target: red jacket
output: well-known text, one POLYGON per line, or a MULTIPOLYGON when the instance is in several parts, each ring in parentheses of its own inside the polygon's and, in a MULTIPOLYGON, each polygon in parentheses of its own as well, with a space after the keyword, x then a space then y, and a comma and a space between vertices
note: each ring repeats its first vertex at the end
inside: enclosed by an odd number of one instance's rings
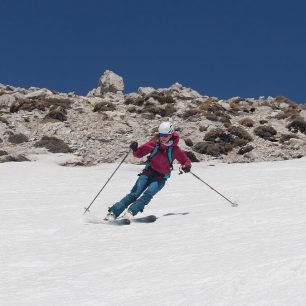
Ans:
MULTIPOLYGON (((170 165, 167 154, 167 146, 163 145, 158 139, 153 139, 142 145, 137 148, 137 150, 133 151, 133 155, 138 158, 141 158, 146 155, 152 152, 156 145, 159 144, 160 148, 157 154, 151 159, 150 164, 151 168, 161 174, 169 174, 171 170, 170 169, 170 165)), ((180 138, 178 133, 174 132, 172 137, 173 143, 171 146, 173 146, 173 150, 172 154, 173 160, 177 160, 182 166, 191 166, 191 162, 183 150, 178 146, 179 138, 180 138)))

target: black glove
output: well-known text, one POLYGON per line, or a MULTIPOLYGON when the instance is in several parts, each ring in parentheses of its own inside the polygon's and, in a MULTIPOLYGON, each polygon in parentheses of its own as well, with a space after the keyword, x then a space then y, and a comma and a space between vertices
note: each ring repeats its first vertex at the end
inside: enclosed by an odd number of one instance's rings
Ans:
POLYGON ((185 173, 189 173, 191 169, 191 166, 189 165, 184 165, 183 167, 182 165, 182 169, 185 173))
POLYGON ((138 149, 138 145, 137 141, 133 141, 130 145, 130 148, 134 151, 138 149))

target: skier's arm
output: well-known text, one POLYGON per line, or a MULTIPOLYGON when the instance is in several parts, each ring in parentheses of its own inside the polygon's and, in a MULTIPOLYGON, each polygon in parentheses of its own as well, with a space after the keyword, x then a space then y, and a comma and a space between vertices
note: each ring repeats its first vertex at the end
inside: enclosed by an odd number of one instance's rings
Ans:
POLYGON ((139 158, 141 158, 146 155, 150 153, 153 149, 155 145, 155 141, 153 140, 150 141, 140 146, 135 150, 133 152, 133 156, 139 158))
POLYGON ((173 158, 175 159, 182 165, 183 169, 186 168, 191 168, 191 163, 190 159, 189 159, 184 151, 178 147, 176 147, 174 151, 173 149, 173 158))

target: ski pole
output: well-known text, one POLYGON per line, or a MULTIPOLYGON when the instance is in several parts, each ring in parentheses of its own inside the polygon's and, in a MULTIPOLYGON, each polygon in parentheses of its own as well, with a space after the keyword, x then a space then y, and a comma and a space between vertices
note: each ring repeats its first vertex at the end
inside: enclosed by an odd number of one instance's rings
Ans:
POLYGON ((231 203, 232 208, 233 207, 237 207, 238 205, 238 204, 230 200, 222 194, 207 183, 198 176, 191 171, 189 172, 196 178, 202 182, 206 185, 211 189, 217 193, 230 203, 231 203))
POLYGON ((87 208, 85 208, 85 210, 83 214, 86 214, 84 213, 89 212, 89 209, 94 202, 105 187, 108 183, 119 168, 125 160, 131 151, 131 148, 124 157, 120 163, 112 174, 108 179, 104 185, 100 190, 96 196, 94 198, 87 208))

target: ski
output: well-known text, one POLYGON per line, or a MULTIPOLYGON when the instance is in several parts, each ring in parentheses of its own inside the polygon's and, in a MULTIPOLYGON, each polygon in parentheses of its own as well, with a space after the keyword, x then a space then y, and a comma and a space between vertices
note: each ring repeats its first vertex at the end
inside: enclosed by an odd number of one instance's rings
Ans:
POLYGON ((112 221, 106 220, 103 221, 108 224, 119 225, 128 225, 132 222, 128 219, 116 219, 114 220, 110 220, 112 221))
POLYGON ((125 225, 129 225, 132 223, 130 222, 141 223, 152 223, 156 221, 157 219, 158 218, 154 215, 149 215, 149 216, 133 218, 134 219, 128 219, 120 218, 113 220, 99 219, 101 220, 87 220, 87 222, 86 223, 103 224, 117 225, 120 226, 125 225))
POLYGON ((156 221, 157 219, 158 218, 154 215, 150 215, 148 216, 135 218, 131 219, 132 222, 141 223, 152 223, 156 221))

